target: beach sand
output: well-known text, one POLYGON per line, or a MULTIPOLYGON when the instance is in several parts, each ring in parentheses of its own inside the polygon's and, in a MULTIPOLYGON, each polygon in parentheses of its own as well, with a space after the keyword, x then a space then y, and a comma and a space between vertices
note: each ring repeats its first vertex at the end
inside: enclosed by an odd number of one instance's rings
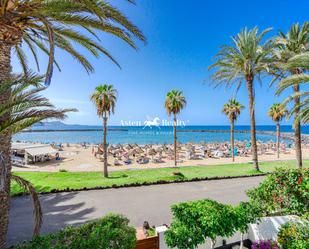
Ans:
MULTIPOLYGON (((57 160, 53 159, 47 162, 31 164, 23 167, 13 167, 13 171, 29 171, 52 172, 57 172, 60 170, 64 170, 72 172, 86 172, 103 171, 103 161, 92 154, 92 147, 84 148, 80 146, 74 145, 69 147, 64 146, 63 151, 59 151, 61 160, 57 160)), ((130 169, 144 169, 155 168, 174 167, 174 161, 166 158, 163 159, 165 163, 156 163, 150 162, 146 164, 139 164, 134 161, 131 165, 114 166, 114 157, 109 155, 108 159, 109 167, 109 171, 125 170, 130 169)), ((210 158, 194 160, 189 160, 182 158, 183 162, 177 164, 179 166, 201 166, 225 164, 233 164, 232 159, 221 157, 219 158, 210 158)), ((276 153, 271 151, 259 156, 259 161, 274 161, 295 160, 295 153, 294 149, 287 149, 286 153, 281 153, 279 159, 277 158, 276 153)), ((234 164, 251 162, 251 155, 245 157, 236 156, 234 164)), ((309 148, 303 148, 303 159, 309 159, 309 148)))

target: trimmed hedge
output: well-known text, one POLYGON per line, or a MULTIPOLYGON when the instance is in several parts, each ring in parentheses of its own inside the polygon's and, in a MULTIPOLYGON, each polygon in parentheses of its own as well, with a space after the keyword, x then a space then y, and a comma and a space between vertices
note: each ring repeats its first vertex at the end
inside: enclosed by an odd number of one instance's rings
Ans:
POLYGON ((121 215, 110 214, 100 219, 83 225, 79 227, 68 227, 56 233, 44 236, 37 236, 32 241, 12 247, 15 249, 95 249, 131 249, 135 248, 136 242, 136 231, 134 227, 129 226, 129 220, 125 217, 121 215))

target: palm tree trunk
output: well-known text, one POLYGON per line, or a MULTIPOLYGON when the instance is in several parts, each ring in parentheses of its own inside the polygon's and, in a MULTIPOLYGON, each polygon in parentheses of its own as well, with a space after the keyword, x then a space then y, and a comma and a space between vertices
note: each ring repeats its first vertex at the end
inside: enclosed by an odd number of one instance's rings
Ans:
MULTIPOLYGON (((10 187, 11 165, 11 135, 8 131, 7 133, 0 135, 0 247, 1 249, 5 247, 6 238, 8 227, 9 220, 10 198, 10 187)), ((11 61, 11 55, 10 57, 11 50, 11 46, 4 44, 0 42, 0 84, 6 80, 10 79, 11 69, 10 65, 11 61)), ((10 96, 10 92, 8 92, 0 96, 0 104, 8 101, 10 96)), ((9 115, 0 116, 0 125, 9 118, 9 115)))
MULTIPOLYGON (((301 139, 301 131, 300 122, 298 121, 296 121, 294 125, 295 146, 296 160, 297 166, 298 168, 302 168, 302 158, 301 139)), ((295 96, 294 101, 295 106, 299 105, 300 101, 300 98, 295 96)), ((296 93, 299 92, 299 85, 295 85, 293 89, 295 94, 296 93)), ((299 112, 299 108, 296 108, 295 111, 295 118, 297 117, 299 112)))
POLYGON ((108 177, 108 170, 107 153, 107 143, 106 139, 107 133, 107 118, 106 113, 104 113, 103 122, 103 129, 104 133, 103 135, 104 139, 103 137, 104 154, 104 177, 108 177))
POLYGON ((247 81, 247 86, 249 98, 250 117, 251 135, 251 145, 252 157, 253 165, 255 170, 259 170, 258 159, 257 151, 256 134, 255 114, 255 108, 254 104, 255 98, 253 90, 253 78, 248 80, 247 81))
POLYGON ((232 159, 233 163, 235 161, 234 148, 235 147, 234 144, 234 120, 231 120, 231 147, 232 159))
POLYGON ((280 156, 280 123, 278 122, 276 123, 277 137, 277 158, 281 157, 280 156))
POLYGON ((177 136, 176 131, 177 121, 176 114, 174 114, 174 121, 173 125, 174 133, 173 131, 174 135, 174 165, 176 168, 177 164, 177 136))

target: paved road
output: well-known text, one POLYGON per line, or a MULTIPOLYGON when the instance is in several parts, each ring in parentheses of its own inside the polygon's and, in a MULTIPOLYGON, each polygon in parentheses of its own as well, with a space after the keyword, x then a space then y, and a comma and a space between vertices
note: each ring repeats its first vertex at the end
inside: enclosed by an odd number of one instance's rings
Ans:
MULTIPOLYGON (((160 225, 166 223, 170 223, 171 219, 170 206, 174 203, 191 200, 206 198, 210 198, 225 203, 234 204, 247 199, 245 191, 257 185, 264 177, 252 177, 247 178, 181 183, 116 189, 84 191, 44 195, 40 197, 43 208, 44 216, 44 221, 41 233, 48 233, 56 231, 68 225, 77 225, 102 216, 110 212, 123 214, 129 218, 133 226, 142 226, 144 220, 148 220, 151 225, 160 225)), ((11 203, 10 224, 8 238, 8 243, 10 244, 25 240, 30 239, 33 227, 32 204, 28 196, 13 198, 11 203)))

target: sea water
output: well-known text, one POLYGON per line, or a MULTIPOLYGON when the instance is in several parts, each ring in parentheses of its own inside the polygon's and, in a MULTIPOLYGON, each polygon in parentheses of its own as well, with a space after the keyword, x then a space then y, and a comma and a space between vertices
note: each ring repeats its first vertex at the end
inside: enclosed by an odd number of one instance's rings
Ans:
MULTIPOLYGON (((169 126, 153 127, 139 127, 117 126, 108 127, 107 139, 109 144, 125 144, 129 143, 146 144, 154 144, 173 143, 173 127, 169 126)), ((66 131, 32 132, 24 132, 14 135, 13 141, 24 141, 50 143, 84 143, 82 142, 98 144, 102 143, 103 135, 103 131, 76 131, 76 129, 84 129, 81 127, 67 126, 66 131), (70 129, 75 129, 75 131, 69 131, 70 129)), ((199 143, 202 142, 225 142, 230 140, 230 136, 229 132, 230 126, 187 126, 185 127, 178 127, 177 140, 182 143, 191 142, 199 143), (223 131, 221 132, 197 132, 201 130, 223 131), (194 132, 180 132, 184 130, 196 131, 194 132)), ((263 142, 272 141, 276 141, 276 137, 273 135, 257 134, 257 139, 263 142)), ((250 133, 235 133, 235 140, 241 141, 250 140, 250 133)), ((270 131, 274 132, 277 128, 274 126, 257 126, 257 131, 270 131)), ((292 126, 281 126, 281 132, 293 132, 292 126)), ((234 130, 250 130, 250 126, 236 126, 234 130)), ((307 126, 301 128, 304 134, 309 134, 309 127, 307 126)), ((100 129, 103 127, 95 126, 87 127, 87 129, 100 129)), ((291 143, 291 141, 282 139, 285 143, 291 143)))

